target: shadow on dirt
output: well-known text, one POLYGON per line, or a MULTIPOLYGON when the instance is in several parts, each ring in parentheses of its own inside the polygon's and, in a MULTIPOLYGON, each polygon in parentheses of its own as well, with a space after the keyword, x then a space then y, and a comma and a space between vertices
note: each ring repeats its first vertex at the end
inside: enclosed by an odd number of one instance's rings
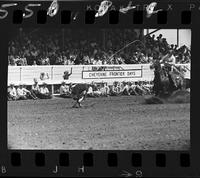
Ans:
POLYGON ((164 104, 171 103, 169 104, 177 103, 175 104, 180 103, 190 103, 190 92, 186 90, 176 90, 178 91, 174 91, 170 96, 166 97, 159 97, 155 96, 147 97, 145 99, 145 103, 143 104, 164 104))
POLYGON ((85 109, 89 108, 94 107, 96 103, 91 103, 93 104, 85 105, 84 104, 80 107, 76 106, 78 107, 69 106, 71 107, 66 107, 66 109, 85 109))

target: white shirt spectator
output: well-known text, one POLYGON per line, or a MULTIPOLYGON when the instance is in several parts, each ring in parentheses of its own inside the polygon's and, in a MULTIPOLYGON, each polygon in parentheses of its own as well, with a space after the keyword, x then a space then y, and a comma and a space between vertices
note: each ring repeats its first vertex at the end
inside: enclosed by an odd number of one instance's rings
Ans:
POLYGON ((168 53, 167 55, 163 56, 161 60, 162 63, 162 61, 165 62, 172 64, 176 64, 176 59, 174 55, 172 53, 171 57, 168 53))
POLYGON ((98 65, 102 65, 102 61, 99 59, 97 62, 98 65))
POLYGON ((170 64, 174 64, 175 66, 176 62, 176 59, 174 55, 171 55, 171 56, 168 61, 169 61, 170 64))
POLYGON ((68 65, 68 60, 66 56, 63 57, 64 65, 68 65))
POLYGON ((90 61, 88 54, 87 56, 84 56, 83 59, 85 63, 89 63, 90 61))
POLYGON ((126 84, 123 89, 123 90, 127 89, 125 90, 129 90, 129 86, 130 85, 126 84))
POLYGON ((49 78, 49 77, 48 73, 41 73, 40 78, 42 80, 48 80, 49 78))
POLYGON ((101 92, 98 88, 95 92, 94 90, 94 94, 102 95, 101 94, 101 92))
POLYGON ((24 66, 27 65, 27 60, 24 56, 24 58, 22 58, 23 64, 24 66))
POLYGON ((102 62, 103 65, 106 65, 107 63, 106 59, 105 61, 104 59, 102 62))
POLYGON ((47 87, 41 87, 40 89, 40 93, 43 94, 49 94, 49 91, 47 87))
POLYGON ((65 85, 61 85, 60 90, 60 95, 61 95, 65 94, 69 92, 69 86, 65 85))
POLYGON ((40 89, 38 84, 34 84, 33 86, 32 84, 32 90, 37 91, 41 90, 40 89))
POLYGON ((87 95, 88 94, 93 94, 93 88, 90 86, 88 89, 87 95))
POLYGON ((133 83, 131 86, 132 89, 135 89, 136 87, 135 83, 134 85, 133 83))
POLYGON ((20 88, 20 86, 17 90, 17 95, 20 96, 25 96, 26 94, 23 89, 24 88, 20 88))
POLYGON ((17 93, 16 88, 12 87, 14 88, 10 88, 9 93, 11 96, 16 97, 17 95, 17 93))
POLYGON ((119 89, 118 91, 118 87, 113 85, 112 87, 112 91, 118 93, 119 89))
POLYGON ((89 59, 89 63, 92 64, 94 64, 94 57, 90 57, 89 59))
POLYGON ((110 90, 108 86, 103 86, 105 87, 100 88, 100 92, 103 94, 109 94, 109 90, 110 90))
POLYGON ((37 66, 37 65, 36 61, 34 61, 32 66, 37 66))
POLYGON ((23 87, 22 89, 25 94, 30 93, 30 91, 23 87))

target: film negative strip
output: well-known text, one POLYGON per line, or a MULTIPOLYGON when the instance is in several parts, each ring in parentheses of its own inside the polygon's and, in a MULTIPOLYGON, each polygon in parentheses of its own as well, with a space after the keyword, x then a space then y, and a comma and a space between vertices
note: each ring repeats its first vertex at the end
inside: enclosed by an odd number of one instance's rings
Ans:
POLYGON ((200 18, 200 1, 167 0, 157 1, 134 0, 72 1, 63 0, 43 1, 11 1, 0 1, 0 50, 1 62, 0 67, 1 79, 0 95, 1 99, 0 140, 0 176, 30 177, 34 176, 47 177, 94 177, 200 177, 199 112, 198 70, 199 64, 200 18))

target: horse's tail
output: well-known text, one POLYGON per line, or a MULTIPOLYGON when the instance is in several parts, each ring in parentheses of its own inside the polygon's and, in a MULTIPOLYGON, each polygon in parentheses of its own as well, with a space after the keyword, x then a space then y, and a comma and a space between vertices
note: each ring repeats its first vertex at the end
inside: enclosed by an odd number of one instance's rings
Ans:
POLYGON ((159 94, 161 90, 161 80, 160 75, 156 70, 154 73, 154 81, 153 90, 156 96, 159 95, 159 94))
POLYGON ((168 77, 170 85, 169 84, 169 88, 171 92, 175 90, 177 87, 177 83, 175 79, 175 75, 174 77, 172 73, 169 73, 168 77))

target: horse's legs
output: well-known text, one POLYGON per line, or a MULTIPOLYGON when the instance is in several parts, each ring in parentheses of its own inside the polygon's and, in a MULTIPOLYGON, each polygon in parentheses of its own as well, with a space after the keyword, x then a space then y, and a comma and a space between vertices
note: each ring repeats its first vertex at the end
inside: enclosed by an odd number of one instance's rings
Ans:
POLYGON ((79 99, 78 100, 79 107, 83 106, 81 104, 81 103, 86 97, 87 92, 86 91, 86 90, 82 92, 79 99))
POLYGON ((81 96, 81 98, 79 98, 77 102, 80 108, 82 105, 81 104, 82 100, 83 102, 84 96, 81 96))
POLYGON ((71 107, 74 108, 77 106, 77 100, 74 105, 71 107))
POLYGON ((78 107, 81 107, 82 106, 80 102, 78 100, 77 104, 78 102, 78 107))
POLYGON ((177 85, 177 89, 183 90, 184 88, 185 90, 185 81, 183 79, 179 79, 177 83, 179 83, 177 85))
POLYGON ((186 88, 186 81, 183 77, 183 79, 181 79, 181 89, 185 90, 186 88))

